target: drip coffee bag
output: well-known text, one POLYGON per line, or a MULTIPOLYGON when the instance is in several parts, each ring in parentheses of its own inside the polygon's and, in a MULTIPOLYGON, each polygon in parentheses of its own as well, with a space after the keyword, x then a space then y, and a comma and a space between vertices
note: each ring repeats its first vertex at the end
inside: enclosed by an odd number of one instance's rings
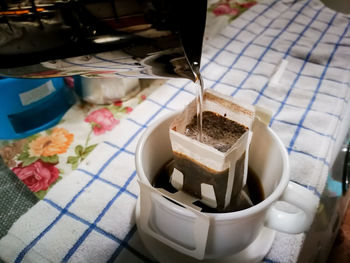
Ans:
POLYGON ((226 96, 214 91, 205 91, 202 109, 203 113, 201 141, 199 141, 197 121, 196 100, 192 101, 174 120, 169 127, 170 133, 170 137, 174 160, 174 169, 171 179, 171 183, 176 189, 181 190, 199 199, 205 204, 220 211, 225 211, 229 209, 234 209, 240 198, 242 189, 245 185, 247 179, 249 146, 252 134, 251 130, 255 115, 254 107, 250 105, 244 105, 231 97, 226 96))

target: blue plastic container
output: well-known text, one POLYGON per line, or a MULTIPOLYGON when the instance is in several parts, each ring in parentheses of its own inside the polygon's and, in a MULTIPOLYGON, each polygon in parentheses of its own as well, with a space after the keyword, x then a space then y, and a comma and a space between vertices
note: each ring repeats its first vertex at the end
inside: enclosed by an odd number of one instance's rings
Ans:
POLYGON ((0 80, 0 139, 17 139, 26 137, 56 125, 61 119, 67 110, 75 103, 76 98, 73 90, 66 85, 63 78, 37 79, 22 79, 4 78, 0 80))

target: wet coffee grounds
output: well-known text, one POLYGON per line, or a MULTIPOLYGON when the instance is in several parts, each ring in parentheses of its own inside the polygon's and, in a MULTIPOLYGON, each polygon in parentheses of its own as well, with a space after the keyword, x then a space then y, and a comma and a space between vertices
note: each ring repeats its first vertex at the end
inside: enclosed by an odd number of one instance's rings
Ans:
MULTIPOLYGON (((202 142, 215 148, 221 152, 227 152, 232 146, 248 129, 248 128, 236 122, 216 113, 209 111, 203 111, 202 128, 202 142)), ((197 121, 197 116, 195 115, 189 124, 186 126, 185 135, 193 139, 197 139, 198 132, 197 121)))

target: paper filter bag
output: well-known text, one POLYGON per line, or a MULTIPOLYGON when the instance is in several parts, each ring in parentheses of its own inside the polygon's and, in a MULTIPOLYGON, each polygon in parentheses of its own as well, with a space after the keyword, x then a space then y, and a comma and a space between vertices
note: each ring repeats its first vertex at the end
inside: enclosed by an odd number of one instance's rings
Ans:
MULTIPOLYGON (((207 143, 208 135, 203 142, 199 142, 196 138, 192 138, 186 135, 188 126, 196 114, 196 100, 192 101, 174 120, 169 127, 170 137, 175 164, 174 171, 171 178, 171 182, 174 187, 187 193, 201 200, 201 202, 219 211, 223 211, 230 207, 235 206, 247 179, 249 146, 252 134, 251 130, 255 112, 253 105, 244 105, 231 97, 226 96, 212 90, 205 91, 202 109, 203 113, 210 112, 236 122, 237 127, 244 128, 243 133, 235 140, 231 141, 232 145, 229 146, 218 143, 207 143)), ((215 125, 216 132, 219 127, 215 125)))

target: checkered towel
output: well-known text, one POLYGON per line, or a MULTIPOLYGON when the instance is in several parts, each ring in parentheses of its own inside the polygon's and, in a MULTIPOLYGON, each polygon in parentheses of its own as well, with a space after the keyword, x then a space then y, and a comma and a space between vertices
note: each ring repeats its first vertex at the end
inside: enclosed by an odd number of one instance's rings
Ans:
MULTIPOLYGON (((270 125, 278 134, 288 150, 291 167, 291 178, 318 194, 323 192, 329 167, 332 161, 332 153, 340 139, 339 127, 350 120, 345 115, 349 108, 350 91, 349 87, 350 21, 347 16, 335 13, 316 0, 293 1, 289 0, 269 0, 256 5, 230 24, 215 38, 208 42, 203 55, 202 68, 206 88, 234 96, 245 102, 259 105, 272 110, 273 116, 270 125)), ((167 113, 181 108, 194 98, 195 91, 192 82, 172 79, 155 91, 125 119, 120 124, 105 141, 96 148, 78 169, 58 183, 45 198, 19 219, 0 242, 0 256, 7 262, 148 262, 154 260, 140 243, 135 225, 134 210, 139 191, 134 163, 134 155, 137 142, 144 130, 155 120, 167 113)), ((275 242, 266 258, 267 262, 295 262, 304 238, 304 234, 296 235, 277 234, 275 242)))

